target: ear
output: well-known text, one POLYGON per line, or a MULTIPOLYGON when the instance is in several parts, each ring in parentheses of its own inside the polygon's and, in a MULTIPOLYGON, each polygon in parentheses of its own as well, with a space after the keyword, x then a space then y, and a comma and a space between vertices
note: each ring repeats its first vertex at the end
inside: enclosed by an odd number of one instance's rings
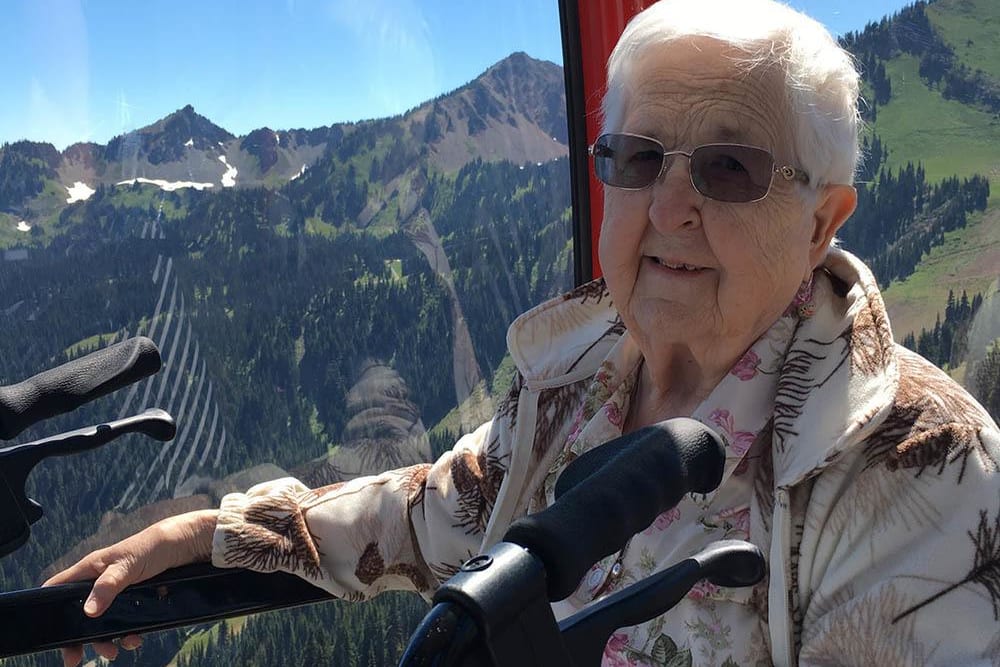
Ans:
POLYGON ((822 187, 818 194, 816 206, 813 215, 814 228, 810 246, 810 264, 815 268, 822 262, 835 234, 853 212, 857 204, 857 193, 853 185, 831 184, 822 187))

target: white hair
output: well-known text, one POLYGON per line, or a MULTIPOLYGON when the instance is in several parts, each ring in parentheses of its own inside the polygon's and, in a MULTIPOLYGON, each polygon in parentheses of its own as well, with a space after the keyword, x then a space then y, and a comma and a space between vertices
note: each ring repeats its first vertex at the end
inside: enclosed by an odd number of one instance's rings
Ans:
POLYGON ((858 109, 859 75, 851 55, 844 50, 825 27, 810 17, 774 0, 661 0, 634 17, 626 27, 608 61, 608 87, 603 103, 603 131, 620 131, 625 112, 631 68, 645 49, 683 39, 703 37, 720 41, 745 55, 736 62, 750 71, 777 66, 784 72, 788 108, 793 119, 792 149, 799 166, 809 174, 811 185, 852 184, 859 157, 858 133, 861 125, 858 109))

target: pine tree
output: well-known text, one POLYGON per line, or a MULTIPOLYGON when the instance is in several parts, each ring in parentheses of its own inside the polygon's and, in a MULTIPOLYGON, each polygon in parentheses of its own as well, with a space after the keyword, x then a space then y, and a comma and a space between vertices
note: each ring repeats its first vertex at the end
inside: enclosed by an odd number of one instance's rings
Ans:
POLYGON ((983 360, 976 365, 975 374, 975 388, 977 397, 994 419, 1000 423, 1000 338, 993 344, 983 360))
POLYGON ((230 635, 228 623, 224 620, 218 624, 218 633, 216 641, 219 650, 225 650, 230 642, 230 635))

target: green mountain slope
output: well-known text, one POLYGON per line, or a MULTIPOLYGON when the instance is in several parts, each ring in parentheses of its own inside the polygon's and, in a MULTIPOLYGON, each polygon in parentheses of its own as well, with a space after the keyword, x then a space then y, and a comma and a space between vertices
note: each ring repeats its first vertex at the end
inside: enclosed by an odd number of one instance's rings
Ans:
POLYGON ((938 313, 942 311, 949 291, 988 294, 1000 273, 1000 207, 994 205, 986 213, 970 217, 969 225, 964 229, 947 233, 943 244, 932 249, 918 265, 916 271, 904 280, 895 282, 883 292, 896 338, 900 341, 908 333, 932 328, 938 313))
POLYGON ((869 123, 869 136, 877 135, 886 147, 885 166, 898 171, 909 163, 922 164, 928 184, 950 177, 968 178, 978 174, 989 179, 990 193, 986 210, 969 214, 966 226, 944 233, 903 280, 893 280, 884 293, 897 340, 909 333, 932 328, 939 311, 943 309, 949 290, 986 293, 1000 273, 1000 95, 1000 4, 993 0, 941 0, 929 3, 919 2, 847 39, 870 73, 875 62, 883 67, 892 93, 876 105, 869 123))
POLYGON ((932 25, 945 43, 952 47, 960 60, 973 70, 979 69, 995 79, 1000 80, 1000 4, 992 0, 939 0, 927 7, 927 14, 932 25))
MULTIPOLYGON (((892 97, 889 103, 878 108, 877 118, 871 129, 881 137, 889 148, 888 164, 898 168, 908 161, 924 163, 928 181, 935 182, 953 175, 965 177, 978 173, 989 176, 992 186, 1000 182, 1000 120, 986 111, 943 96, 940 90, 930 88, 918 73, 919 63, 915 55, 903 54, 886 63, 886 71, 892 83, 892 97)), ((1000 205, 1000 188, 991 187, 991 205, 1000 205)))

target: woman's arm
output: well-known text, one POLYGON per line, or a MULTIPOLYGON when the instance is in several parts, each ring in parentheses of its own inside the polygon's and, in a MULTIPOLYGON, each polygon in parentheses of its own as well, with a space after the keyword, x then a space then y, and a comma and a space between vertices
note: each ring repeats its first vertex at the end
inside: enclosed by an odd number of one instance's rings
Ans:
POLYGON ((501 441, 495 419, 460 439, 456 445, 432 464, 421 464, 311 490, 291 477, 257 485, 243 494, 230 494, 223 499, 219 513, 212 552, 213 563, 220 567, 242 567, 263 572, 282 571, 295 574, 338 597, 357 600, 370 597, 384 590, 411 590, 428 595, 465 560, 477 552, 502 473, 486 463, 501 441))
POLYGON ((946 665, 993 665, 1000 654, 1000 477, 1000 435, 995 426, 978 428, 954 423, 902 441, 880 460, 873 460, 830 507, 826 527, 812 554, 802 553, 812 564, 812 572, 799 579, 800 592, 809 589, 802 608, 801 665, 897 664, 946 665))
MULTIPOLYGON (((287 478, 256 485, 245 493, 226 495, 219 510, 201 510, 163 519, 125 540, 93 552, 45 582, 45 586, 94 578, 96 582, 84 606, 88 616, 100 616, 126 587, 177 566, 209 559, 219 567, 244 567, 264 572, 281 571, 293 573, 340 597, 353 600, 364 599, 388 589, 414 590, 428 595, 478 548, 503 472, 486 460, 498 455, 498 446, 509 446, 510 437, 496 433, 496 419, 465 436, 434 464, 422 464, 311 490, 295 479, 287 478)), ((120 647, 135 648, 141 641, 134 635, 117 643, 95 643, 95 651, 112 660, 120 647)), ((62 650, 66 665, 77 665, 84 654, 81 645, 62 650)))

